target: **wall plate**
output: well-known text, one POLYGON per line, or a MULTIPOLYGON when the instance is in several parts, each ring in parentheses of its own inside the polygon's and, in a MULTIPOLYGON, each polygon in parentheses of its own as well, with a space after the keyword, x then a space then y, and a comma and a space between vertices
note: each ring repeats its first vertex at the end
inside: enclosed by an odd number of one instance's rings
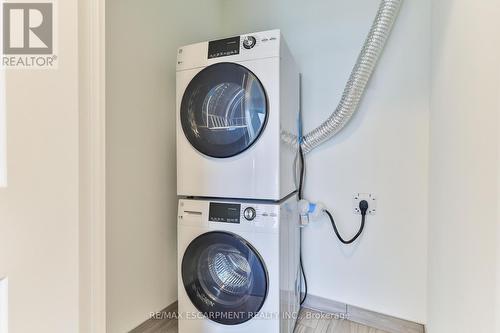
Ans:
POLYGON ((359 215, 361 215, 361 212, 359 208, 359 203, 364 200, 366 200, 367 201, 369 205, 367 213, 369 215, 375 215, 377 210, 377 200, 376 196, 372 193, 356 193, 353 197, 353 210, 354 214, 359 215))

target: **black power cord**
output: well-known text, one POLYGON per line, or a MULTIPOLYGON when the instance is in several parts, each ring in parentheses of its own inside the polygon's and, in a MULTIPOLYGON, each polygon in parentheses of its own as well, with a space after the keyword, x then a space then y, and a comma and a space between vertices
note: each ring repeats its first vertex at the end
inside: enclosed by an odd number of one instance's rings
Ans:
MULTIPOLYGON (((308 287, 307 280, 305 272, 303 265, 302 254, 302 250, 301 248, 300 250, 300 267, 302 274, 304 285, 304 295, 302 299, 300 301, 300 305, 303 305, 307 297, 308 291, 308 287)), ((302 245, 302 231, 300 237, 301 239, 300 244, 302 245)), ((300 247, 302 248, 302 246, 300 247)))
MULTIPOLYGON (((300 168, 299 185, 298 194, 299 200, 303 200, 303 189, 305 174, 305 160, 303 151, 301 146, 299 143, 299 150, 300 168)), ((302 252, 302 227, 300 230, 300 268, 304 284, 304 297, 299 301, 302 306, 306 299, 308 291, 308 287, 307 280, 305 272, 303 265, 302 252)))
POLYGON ((299 200, 302 200, 303 198, 303 188, 305 176, 305 159, 302 147, 299 144, 299 152, 300 168, 299 185, 298 194, 299 200))
POLYGON ((357 240, 362 233, 364 229, 366 216, 369 205, 367 201, 366 200, 362 200, 359 204, 359 208, 361 213, 362 218, 361 219, 361 225, 359 230, 354 237, 349 240, 345 240, 340 234, 333 217, 331 213, 327 210, 325 210, 325 212, 329 218, 331 222, 333 228, 336 235, 341 242, 346 245, 351 244, 357 240))

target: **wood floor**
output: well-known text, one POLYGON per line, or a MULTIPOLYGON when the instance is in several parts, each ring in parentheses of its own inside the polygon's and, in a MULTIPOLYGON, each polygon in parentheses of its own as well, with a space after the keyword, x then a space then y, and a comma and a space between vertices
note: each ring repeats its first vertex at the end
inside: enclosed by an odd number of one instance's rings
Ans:
POLYGON ((330 315, 325 315, 309 309, 302 309, 300 316, 295 329, 295 333, 388 333, 383 331, 372 328, 343 319, 334 318, 330 315))
MULTIPOLYGON (((383 331, 378 330, 343 319, 337 319, 329 315, 324 315, 315 311, 307 309, 302 309, 295 331, 295 333, 388 333, 383 331)), ((178 329, 177 320, 167 319, 150 320, 130 332, 131 333, 177 333, 178 329)), ((165 309, 164 313, 175 311, 175 307, 169 309, 165 309)), ((237 328, 234 332, 238 332, 237 328)))

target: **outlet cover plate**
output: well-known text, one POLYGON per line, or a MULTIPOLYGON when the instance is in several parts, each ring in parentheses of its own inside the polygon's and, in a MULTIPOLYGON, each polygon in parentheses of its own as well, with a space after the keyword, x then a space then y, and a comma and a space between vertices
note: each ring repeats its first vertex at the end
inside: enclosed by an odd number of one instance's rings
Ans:
POLYGON ((361 201, 365 200, 367 201, 369 205, 368 209, 367 214, 371 215, 375 215, 377 211, 377 199, 374 193, 357 193, 353 195, 353 210, 354 214, 359 215, 361 215, 361 212, 359 208, 359 205, 361 201))

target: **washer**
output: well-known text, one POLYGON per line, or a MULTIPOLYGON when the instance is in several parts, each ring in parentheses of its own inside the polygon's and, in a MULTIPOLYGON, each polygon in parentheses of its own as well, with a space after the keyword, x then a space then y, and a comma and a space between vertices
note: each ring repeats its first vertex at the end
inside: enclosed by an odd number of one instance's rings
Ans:
POLYGON ((213 201, 180 199, 179 203, 178 226, 178 265, 179 333, 232 333, 236 331, 243 333, 292 333, 299 309, 300 295, 299 245, 300 239, 296 195, 293 195, 279 203, 273 203, 258 201, 233 201, 229 200, 213 201))
POLYGON ((279 201, 296 190, 293 169, 298 147, 290 142, 298 133, 300 88, 299 71, 279 30, 272 30, 186 46, 178 49, 177 70, 177 187, 179 196, 258 199, 279 201))

